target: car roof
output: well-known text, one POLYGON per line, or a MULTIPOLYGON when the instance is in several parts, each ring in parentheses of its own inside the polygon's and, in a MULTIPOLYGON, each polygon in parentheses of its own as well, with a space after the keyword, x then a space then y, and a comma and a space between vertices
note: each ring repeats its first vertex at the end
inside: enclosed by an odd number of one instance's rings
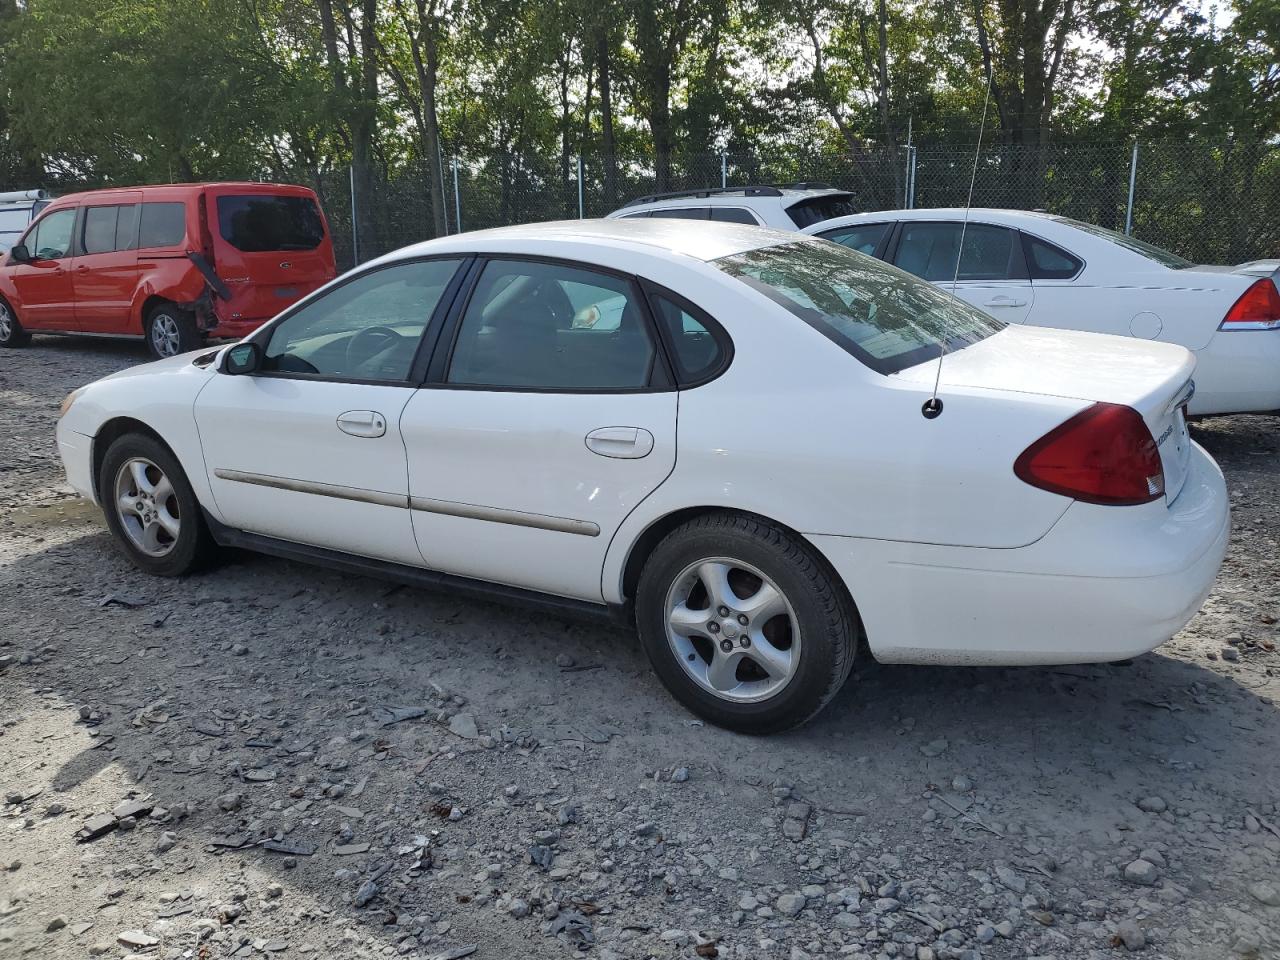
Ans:
POLYGON ((77 204, 89 199, 109 198, 123 194, 134 194, 141 192, 161 196, 184 197, 196 192, 212 189, 222 190, 229 189, 256 194, 289 194, 310 196, 314 193, 310 188, 300 185, 253 181, 226 181, 222 182, 197 182, 191 183, 126 185, 79 192, 60 196, 53 202, 60 206, 77 204))
POLYGON ((632 219, 594 219, 555 221, 512 226, 456 234, 408 246, 380 258, 382 262, 440 253, 519 253, 527 256, 535 245, 546 255, 554 255, 554 248, 583 243, 639 252, 650 252, 657 249, 703 261, 709 261, 764 247, 793 242, 800 238, 794 233, 735 223, 701 222, 692 230, 686 220, 636 218, 632 219))
MULTIPOLYGON (((803 232, 815 233, 851 224, 871 222, 887 219, 905 220, 924 219, 963 219, 967 210, 962 207, 942 207, 936 208, 895 209, 863 212, 829 219, 806 227, 803 232)), ((1062 222, 1064 218, 1042 211, 1031 211, 994 208, 975 207, 968 209, 968 219, 1014 225, 1029 222, 1062 222)))
POLYGON ((853 196, 850 192, 826 185, 811 185, 767 186, 747 185, 738 187, 696 189, 640 196, 613 211, 614 215, 630 212, 674 206, 680 207, 697 206, 737 206, 761 204, 776 204, 789 207, 793 202, 813 197, 833 195, 842 196, 853 196))

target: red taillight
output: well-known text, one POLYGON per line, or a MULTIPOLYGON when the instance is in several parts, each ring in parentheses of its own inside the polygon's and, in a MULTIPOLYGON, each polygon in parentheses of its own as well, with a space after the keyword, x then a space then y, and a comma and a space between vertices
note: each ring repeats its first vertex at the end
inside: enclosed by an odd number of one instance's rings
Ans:
POLYGON ((1164 475, 1159 451, 1150 431, 1140 414, 1130 406, 1097 402, 1057 427, 1027 448, 1015 461, 1014 472, 1023 481, 1040 488, 1087 502, 1108 505, 1134 505, 1154 501, 1164 494, 1164 475))
POLYGON ((1234 330, 1280 329, 1280 293, 1274 280, 1265 277, 1252 284, 1230 309, 1222 321, 1221 329, 1234 330))

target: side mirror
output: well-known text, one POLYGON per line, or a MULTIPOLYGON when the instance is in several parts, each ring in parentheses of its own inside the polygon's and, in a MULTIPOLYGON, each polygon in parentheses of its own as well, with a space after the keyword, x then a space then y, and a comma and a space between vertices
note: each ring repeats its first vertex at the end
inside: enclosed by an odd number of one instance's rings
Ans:
POLYGON ((225 355, 222 367, 223 372, 230 375, 241 375, 255 372, 260 368, 262 357, 261 347, 255 341, 245 341, 232 346, 225 355))
POLYGON ((18 263, 28 263, 33 259, 26 245, 20 243, 13 246, 9 251, 9 255, 12 260, 18 263))

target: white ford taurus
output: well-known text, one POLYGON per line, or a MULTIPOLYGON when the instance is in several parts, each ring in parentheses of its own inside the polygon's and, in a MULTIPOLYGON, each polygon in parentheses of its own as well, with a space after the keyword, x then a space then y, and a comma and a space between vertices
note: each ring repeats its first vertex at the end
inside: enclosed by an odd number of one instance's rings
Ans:
POLYGON ((1196 393, 1189 406, 1190 415, 1280 411, 1280 260, 1255 261, 1232 267, 1196 265, 1172 253, 1114 231, 1045 213, 992 209, 923 209, 887 211, 835 218, 804 228, 805 233, 818 235, 885 260, 934 283, 1005 322, 1098 332, 1182 345, 1197 353, 1196 393), (957 277, 957 252, 963 226, 964 252, 957 277))
POLYGON ((717 723, 751 733, 780 730, 807 720, 839 690, 861 645, 882 662, 1038 665, 1128 658, 1164 642, 1194 614, 1212 585, 1228 540, 1228 504, 1221 472, 1184 428, 1195 358, 1181 346, 1002 324, 909 274, 827 242, 738 225, 625 220, 542 224, 453 236, 404 249, 338 278, 239 344, 144 365, 91 384, 68 396, 56 434, 71 485, 103 506, 110 529, 139 568, 160 575, 185 574, 221 543, 397 579, 633 619, 659 678, 689 708, 717 723))

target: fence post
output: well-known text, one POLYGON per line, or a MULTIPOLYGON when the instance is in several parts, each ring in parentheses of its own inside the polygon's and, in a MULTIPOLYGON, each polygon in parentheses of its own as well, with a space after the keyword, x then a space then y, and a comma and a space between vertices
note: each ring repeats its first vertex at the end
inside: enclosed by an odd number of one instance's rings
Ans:
POLYGON ((351 217, 351 232, 353 267, 358 266, 360 262, 359 254, 357 198, 356 193, 356 181, 354 163, 349 168, 349 182, 351 217))
POLYGON ((447 200, 445 196, 446 184, 446 180, 445 169, 443 161, 443 150, 442 143, 438 138, 437 143, 437 167, 441 191, 439 198, 442 208, 445 231, 446 236, 450 233, 448 219, 447 200))
POLYGON ((721 189, 727 188, 727 151, 721 151, 721 189))
POLYGON ((908 176, 907 209, 914 209, 916 183, 917 161, 917 148, 913 145, 910 149, 910 162, 908 176))
POLYGON ((584 190, 584 163, 583 158, 580 154, 577 159, 577 175, 578 205, 579 219, 585 219, 584 190))
POLYGON ((461 225, 461 213, 458 158, 455 151, 452 158, 453 174, 455 198, 455 228, 458 233, 462 232, 461 225))
POLYGON ((1133 145, 1129 181, 1129 185, 1125 224, 1125 235, 1132 235, 1132 223, 1135 195, 1136 175, 1138 160, 1138 142, 1135 137, 1133 145))

